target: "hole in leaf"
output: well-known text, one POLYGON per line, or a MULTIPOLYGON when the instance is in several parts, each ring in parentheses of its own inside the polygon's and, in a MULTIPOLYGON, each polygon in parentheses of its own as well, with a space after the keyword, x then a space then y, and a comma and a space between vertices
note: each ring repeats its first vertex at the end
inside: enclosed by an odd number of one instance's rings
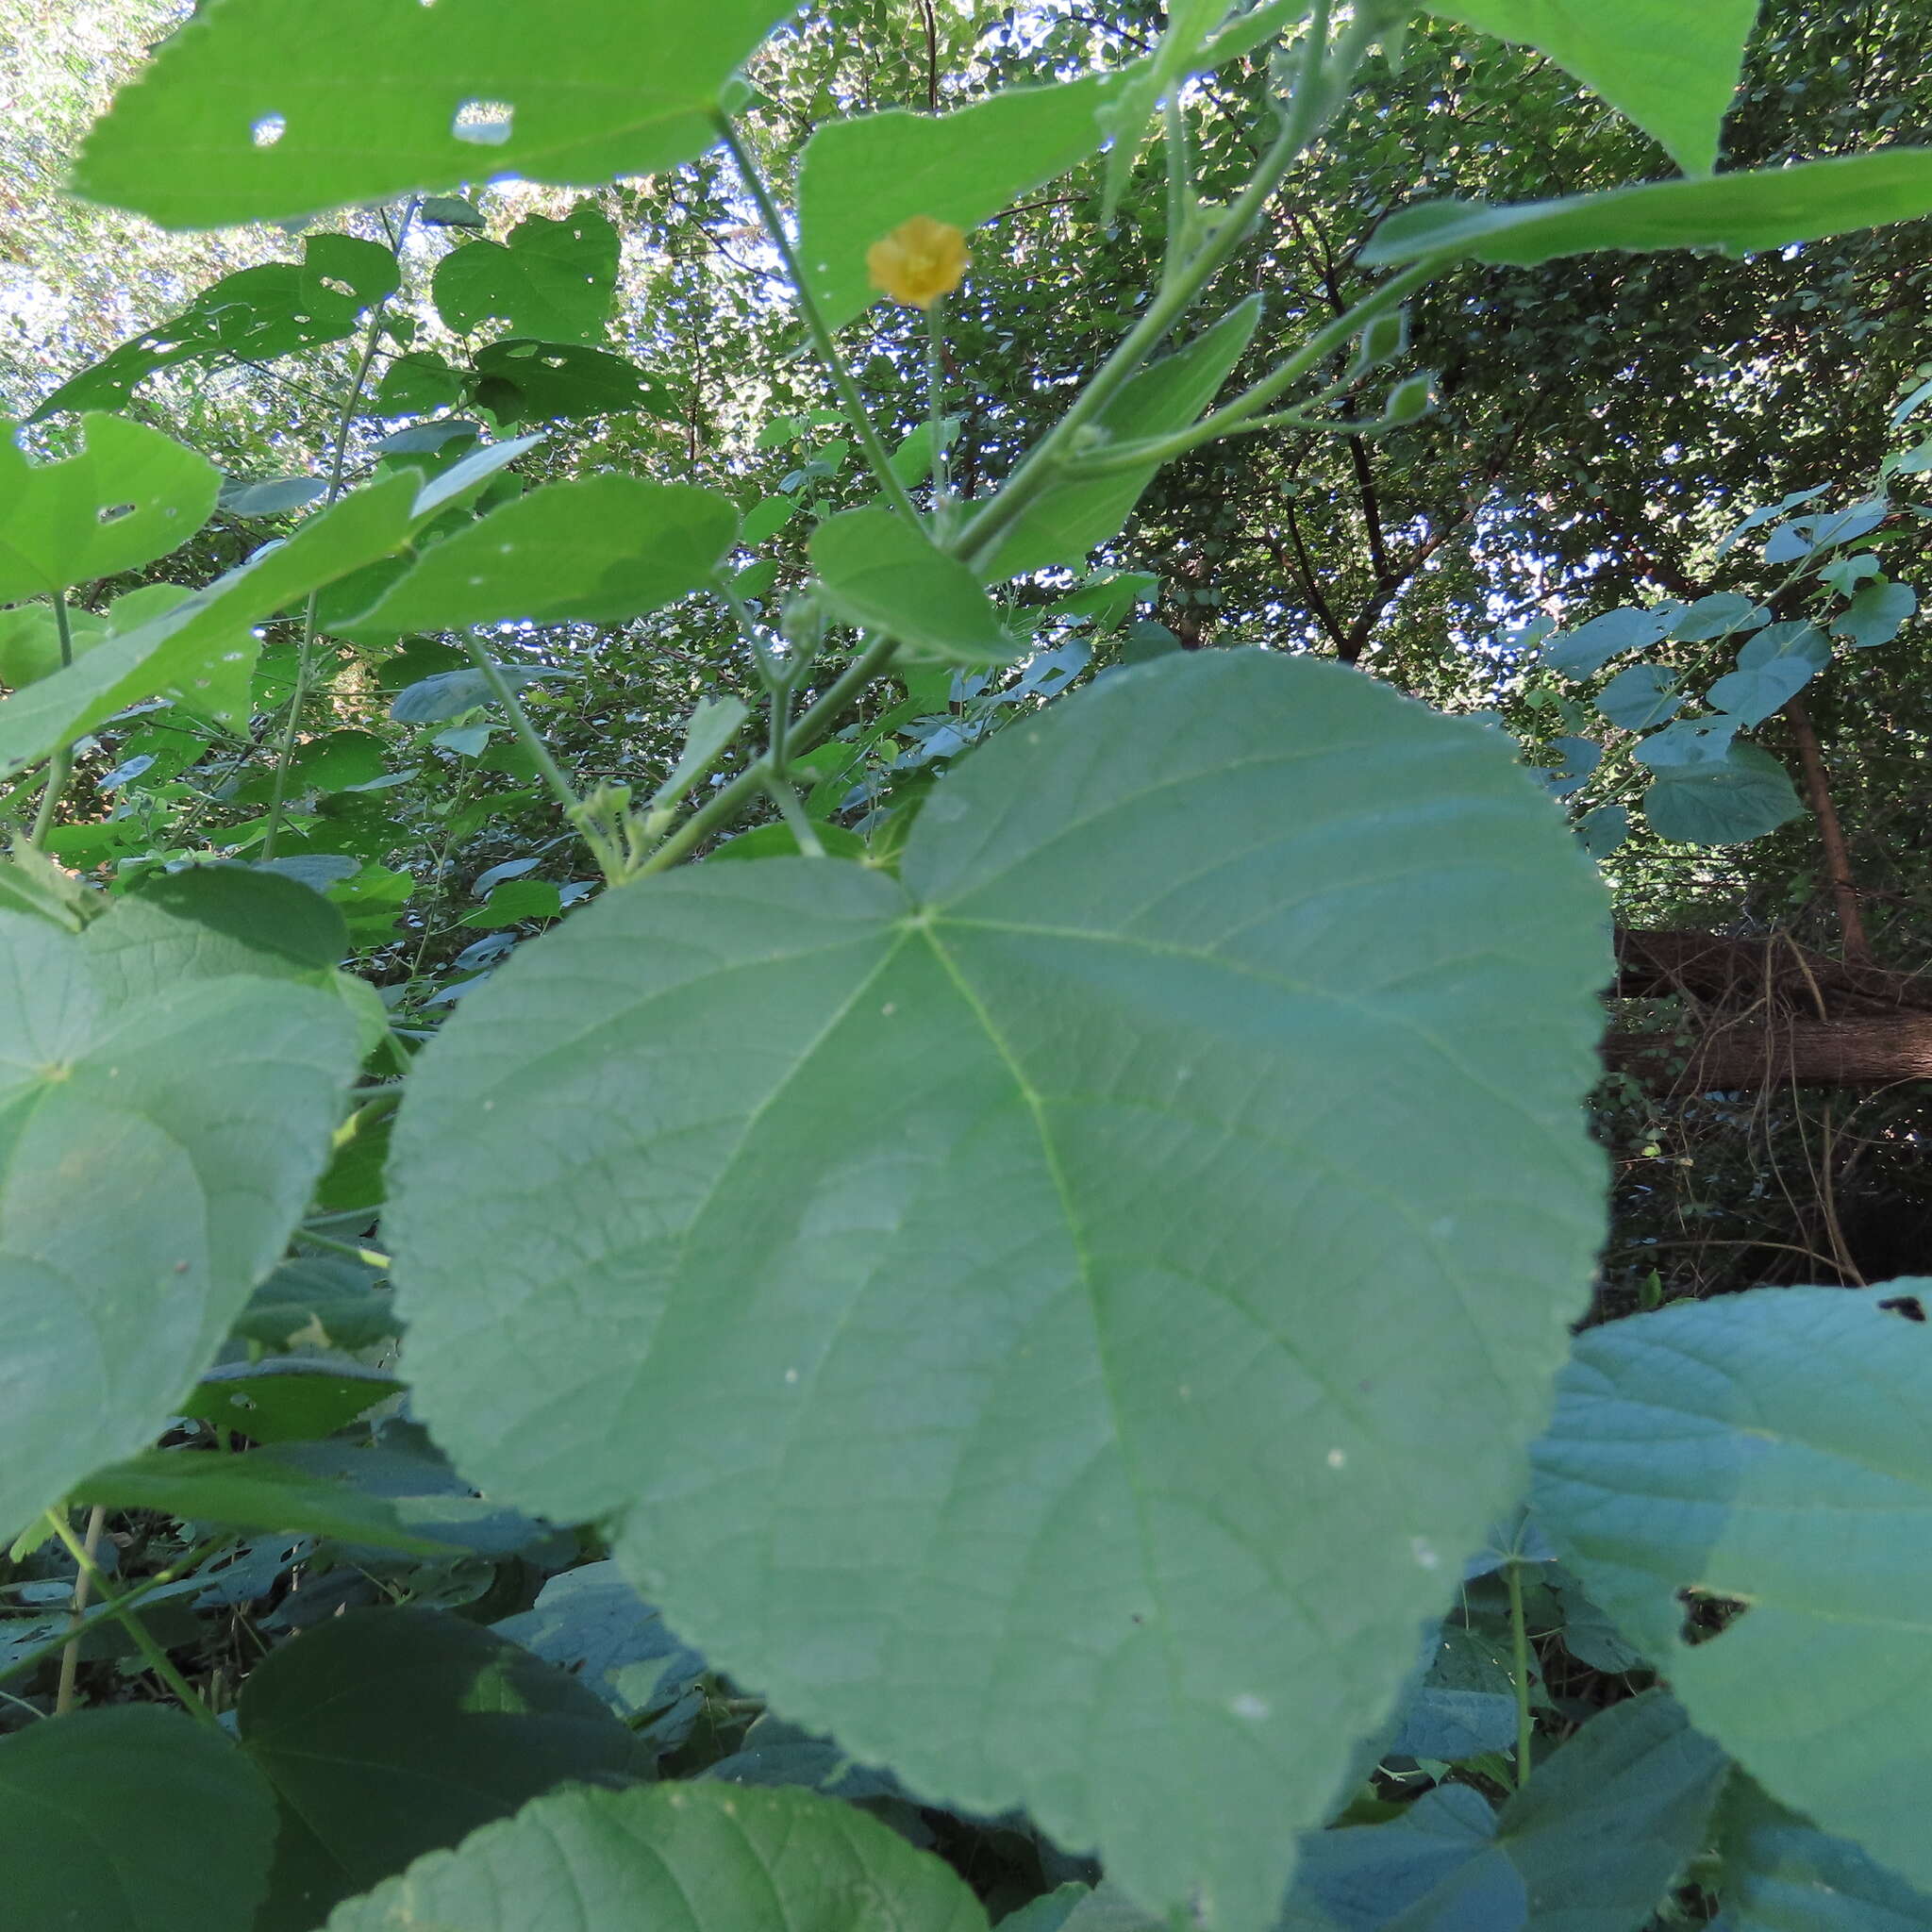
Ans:
POLYGON ((1924 1304, 1916 1294, 1903 1294, 1883 1299, 1876 1305, 1882 1309, 1896 1313, 1911 1323, 1924 1324, 1927 1319, 1924 1304))
POLYGON ((1677 1591, 1678 1599, 1687 1608, 1679 1635, 1688 1646, 1696 1646, 1720 1635, 1737 1622, 1751 1607, 1746 1601, 1725 1596, 1699 1586, 1689 1586, 1677 1591))
POLYGON ((470 145, 502 146, 511 138, 514 106, 499 101, 473 99, 461 103, 456 110, 451 126, 452 137, 470 145))
POLYGON ((357 291, 349 285, 339 278, 325 275, 322 279, 322 285, 332 291, 353 299, 357 291))
POLYGON ((98 520, 101 525, 108 525, 133 512, 136 507, 132 502, 109 506, 102 506, 98 511, 98 520))
POLYGON ((252 125, 251 137, 255 148, 264 149, 275 145, 284 135, 287 125, 285 117, 277 113, 272 113, 259 118, 252 125))

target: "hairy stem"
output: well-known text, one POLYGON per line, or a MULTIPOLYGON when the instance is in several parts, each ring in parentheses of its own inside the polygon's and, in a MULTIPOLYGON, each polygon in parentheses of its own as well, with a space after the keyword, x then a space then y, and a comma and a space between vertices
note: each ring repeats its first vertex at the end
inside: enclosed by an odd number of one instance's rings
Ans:
POLYGON ((920 515, 908 491, 891 469, 890 459, 857 385, 807 284, 802 264, 774 201, 755 161, 730 117, 719 111, 712 120, 732 157, 744 185, 757 206, 773 242, 784 263, 808 333, 843 402, 863 454, 887 500, 898 513, 917 525, 920 515))

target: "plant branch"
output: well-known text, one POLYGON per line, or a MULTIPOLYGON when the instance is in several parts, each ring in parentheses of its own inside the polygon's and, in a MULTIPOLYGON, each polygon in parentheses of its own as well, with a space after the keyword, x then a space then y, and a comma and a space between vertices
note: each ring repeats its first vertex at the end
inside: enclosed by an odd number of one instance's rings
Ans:
MULTIPOLYGON (((106 1609, 121 1623, 149 1666, 175 1695, 191 1716, 220 1732, 215 1717, 131 1608, 117 1597, 98 1566, 90 1544, 75 1537, 62 1507, 46 1511, 46 1521, 75 1559, 81 1578, 86 1580, 106 1609)), ((97 1505, 90 1520, 90 1535, 97 1548, 96 1522, 104 1520, 105 1510, 97 1505)))
POLYGON ((807 284, 803 265, 768 187, 730 117, 719 111, 712 118, 762 219, 790 277, 806 327, 845 406, 863 455, 888 502, 897 512, 917 526, 920 515, 907 490, 892 472, 889 457, 852 375, 807 284))

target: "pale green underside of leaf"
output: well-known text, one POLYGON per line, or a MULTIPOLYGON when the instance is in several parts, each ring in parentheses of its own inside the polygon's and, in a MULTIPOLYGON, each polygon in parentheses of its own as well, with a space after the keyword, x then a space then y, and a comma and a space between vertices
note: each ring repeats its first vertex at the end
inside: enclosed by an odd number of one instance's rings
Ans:
POLYGON ((1894 147, 1862 155, 1698 179, 1651 184, 1557 201, 1506 206, 1448 202, 1424 204, 1397 212, 1380 226, 1359 257, 1365 264, 1388 264, 1442 252, 1496 263, 1534 265, 1557 257, 1601 250, 1644 251, 1681 247, 1720 249, 1739 256, 1932 213, 1932 148, 1894 147))
POLYGON ((1536 1447, 1536 1510, 1592 1597, 1664 1671, 1696 1724, 1731 1752, 1771 1793, 1921 1886, 1932 1885, 1932 1839, 1924 1832, 1923 1794, 1932 1781, 1932 1694, 1925 1667, 1932 1620, 1932 1330, 1881 1307, 1890 1297, 1932 1294, 1932 1281, 1905 1279, 1874 1291, 1766 1289, 1613 1324, 1579 1338, 1549 1433, 1536 1447), (1735 1624, 1691 1647, 1680 1641, 1683 1588, 1748 1605, 1735 1624))
POLYGON ((149 997, 112 1005, 95 986, 85 941, 22 914, 0 914, 0 1319, 8 1340, 0 1373, 0 1535, 9 1535, 94 1468, 147 1447, 252 1291, 278 1257, 327 1151, 329 1132, 356 1061, 355 1031, 345 1008, 321 991, 250 976, 187 982, 148 976, 149 997))
POLYGON ((1024 194, 1069 170, 1099 148, 1104 133, 1095 116, 1118 85, 1117 76, 1097 75, 1048 87, 1006 90, 988 100, 940 117, 895 109, 828 124, 814 133, 800 162, 798 180, 799 245, 805 282, 829 328, 840 328, 882 297, 868 282, 867 248, 919 214, 970 231, 1024 194))
POLYGON ((1507 40, 1535 46, 1657 139, 1688 175, 1707 174, 1715 163, 1721 125, 1738 86, 1743 48, 1757 10, 1757 0, 1618 0, 1607 6, 1597 0, 1428 0, 1428 11, 1507 40))
POLYGON ((85 198, 140 211, 168 228, 200 228, 279 219, 508 175, 549 184, 587 186, 658 171, 695 158, 717 140, 708 114, 722 85, 791 6, 785 0, 335 0, 325 8, 288 7, 283 0, 218 0, 169 38, 142 77, 123 91, 84 143, 72 184, 85 198), (464 141, 454 128, 464 108, 486 125, 464 141), (273 142, 257 145, 256 129, 275 116, 285 125, 273 142))
POLYGON ((1163 1908, 1199 1892, 1212 1926, 1254 1932, 1276 1906, 1296 1826, 1320 1822, 1357 1740, 1378 1724, 1462 1554, 1508 1498, 1590 1270, 1601 1173, 1580 1116, 1607 964, 1602 895, 1552 810, 1497 741, 1334 667, 1246 651, 1161 659, 1009 728, 939 788, 917 824, 898 880, 830 860, 697 868, 607 895, 474 994, 422 1061, 395 1133, 390 1226, 423 1416, 471 1477, 525 1507, 569 1520, 613 1512, 616 1557, 677 1633, 778 1708, 930 1794, 992 1813, 1023 1801, 1063 1844, 1102 1848, 1116 1880, 1163 1908))
POLYGON ((33 1723, 0 1740, 0 1870, 5 1872, 7 1920, 22 1928, 113 1928, 120 1932, 251 1932, 267 1880, 275 1817, 267 1786, 239 1750, 178 1712, 147 1704, 72 1713, 56 1723, 33 1723))
POLYGON ((539 1798, 512 1819, 479 1829, 454 1851, 432 1854, 362 1898, 347 1901, 328 1919, 328 1932, 985 1932, 987 1919, 977 1901, 947 1866, 850 1805, 805 1791, 684 1783, 612 1791, 575 1790, 539 1798))
POLYGON ((421 630, 448 631, 500 622, 621 621, 657 608, 707 584, 736 537, 736 507, 716 491, 686 484, 657 484, 619 474, 540 487, 426 549, 419 562, 367 612, 335 629, 351 639, 377 641, 421 630))

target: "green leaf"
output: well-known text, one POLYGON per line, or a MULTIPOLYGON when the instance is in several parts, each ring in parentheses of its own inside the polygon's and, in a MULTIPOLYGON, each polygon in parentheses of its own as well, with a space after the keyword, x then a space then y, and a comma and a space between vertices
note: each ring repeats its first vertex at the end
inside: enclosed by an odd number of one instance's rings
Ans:
MULTIPOLYGON (((1107 441, 1128 442, 1170 434, 1191 425, 1211 402, 1251 340, 1261 315, 1261 299, 1257 294, 1244 300, 1187 345, 1138 374, 1099 414, 1095 426, 1107 441)), ((999 538, 985 577, 1002 580, 1057 563, 1083 563, 1089 552, 1117 535, 1159 466, 1152 463, 1142 468, 1084 480, 1076 478, 1050 483, 999 538)))
POLYGON ((801 505, 794 499, 781 495, 761 500, 745 515, 739 541, 744 545, 755 546, 768 541, 796 514, 801 505))
POLYGON ((125 409, 144 379, 162 369, 187 363, 261 362, 349 338, 366 310, 394 293, 400 284, 394 252, 370 241, 325 233, 306 239, 303 263, 266 263, 222 277, 200 292, 188 308, 139 335, 55 390, 28 419, 37 422, 64 409, 125 409))
POLYGON ((549 882, 517 879, 495 886, 486 904, 462 915, 457 923, 467 927, 496 928, 533 920, 549 920, 559 916, 562 907, 558 887, 549 882))
POLYGON ((1781 761, 1759 746, 1747 742, 1731 742, 1720 758, 1662 768, 1642 799, 1642 808, 1656 836, 1674 842, 1716 845, 1743 842, 1761 836, 1805 812, 1781 761))
POLYGON ((487 226, 487 219, 473 202, 461 196, 448 195, 430 195, 424 198, 418 208, 417 216, 419 223, 432 226, 477 229, 487 226))
POLYGON ((70 1491, 72 1501, 115 1508, 154 1510, 195 1523, 265 1530, 291 1535, 325 1537, 425 1556, 451 1554, 458 1547, 419 1535, 404 1525, 388 1501, 312 1473, 266 1448, 241 1455, 162 1449, 94 1471, 70 1491))
POLYGON ((1732 635, 1739 631, 1757 628, 1770 620, 1770 610, 1732 592, 1718 592, 1702 597, 1681 609, 1668 635, 1681 641, 1701 641, 1732 635))
POLYGON ((387 417, 422 414, 455 406, 463 397, 465 379, 440 356, 427 351, 414 351, 395 358, 385 372, 375 397, 375 413, 387 417))
POLYGON ((1932 1281, 1905 1279, 1877 1290, 1767 1289, 1670 1308, 1586 1331, 1559 1382, 1556 1416, 1535 1453, 1535 1511, 1592 1597, 1666 1674, 1690 1715, 1773 1794, 1920 1886, 1932 1885, 1932 1849, 1917 1797, 1932 1775, 1932 1702, 1924 1667, 1932 1612, 1932 1444, 1924 1422, 1932 1393, 1932 1328, 1887 1310, 1894 1298, 1932 1295, 1932 1281), (1686 1600, 1739 1608, 1696 1644, 1682 1638, 1686 1600))
POLYGON ((118 575, 152 561, 187 542, 207 520, 214 506, 221 475, 208 462, 153 428, 111 415, 89 414, 82 419, 82 451, 63 459, 34 464, 19 447, 9 425, 0 434, 0 602, 61 591, 79 582, 118 575))
POLYGON ((975 575, 956 558, 939 550, 917 527, 890 510, 846 510, 820 524, 809 538, 808 552, 825 607, 839 621, 892 634, 912 659, 974 665, 1008 662, 1022 653, 1025 644, 1006 628, 975 575))
POLYGON ((0 776, 9 774, 85 733, 123 708, 156 694, 181 697, 202 678, 218 676, 226 654, 237 649, 235 631, 280 610, 316 588, 407 545, 419 479, 408 471, 352 492, 327 510, 304 522, 284 543, 269 546, 166 613, 101 644, 75 664, 0 702, 0 776))
POLYGON ((1848 607, 1832 620, 1832 631, 1856 648, 1868 648, 1890 641, 1918 608, 1917 592, 1907 584, 1878 578, 1860 589, 1848 607))
POLYGON ((1669 719, 1679 709, 1684 700, 1675 691, 1676 672, 1649 665, 1636 665, 1624 670, 1612 679, 1596 700, 1599 712, 1611 724, 1634 731, 1643 731, 1669 719))
POLYGON ((1648 648, 1668 636, 1684 612, 1684 606, 1674 602, 1652 607, 1624 607, 1602 614, 1571 630, 1560 631, 1549 638, 1540 653, 1539 663, 1571 680, 1582 680, 1597 674, 1609 660, 1626 651, 1648 648))
POLYGON ((86 1927, 92 1932, 252 1932, 256 1908, 265 1894, 275 1821, 269 1791, 242 1754, 218 1735, 179 1713, 151 1705, 124 1705, 31 1724, 0 1740, 0 1870, 5 1870, 8 1917, 22 1928, 86 1927))
POLYGON ((283 1800, 284 1821, 271 1889, 272 1907, 291 1924, 316 1925, 337 1901, 521 1806, 563 1779, 608 1776, 626 1768, 631 1736, 591 1690, 489 1630, 439 1611, 353 1611, 323 1622, 259 1661, 244 1684, 239 1708, 242 1743, 283 1800))
POLYGON ((224 1364, 208 1371, 182 1401, 180 1413, 266 1444, 324 1440, 402 1390, 403 1384, 359 1365, 298 1357, 255 1363, 224 1364))
POLYGON ((1737 670, 1714 681, 1707 693, 1708 702, 1750 726, 1762 723, 1805 687, 1814 674, 1830 664, 1830 641, 1816 625, 1800 620, 1766 625, 1740 650, 1737 670))
POLYGON ((1100 1847, 1119 1882, 1163 1907, 1199 1893, 1213 1926, 1265 1925, 1287 1875, 1285 1828, 1319 1821, 1359 1737, 1379 1724, 1459 1563, 1503 1508, 1590 1274, 1602 1172, 1581 1117, 1608 966, 1595 874, 1498 734, 1436 714, 1339 667, 1258 652, 1214 652, 1126 670, 994 737, 935 789, 904 850, 903 880, 826 858, 690 868, 608 893, 470 994, 418 1064, 396 1127, 388 1220, 423 1417, 474 1480, 539 1514, 612 1518, 612 1556, 681 1636, 801 1724, 932 1796, 992 1814, 1023 1802, 1059 1842, 1100 1847), (1346 1619, 1311 1620, 1312 1591, 1350 1605, 1346 1619))
POLYGON ((0 915, 0 1312, 8 1338, 9 1400, 0 1420, 0 1524, 8 1534, 94 1468, 145 1448, 213 1352, 250 1291, 278 1257, 325 1157, 330 1130, 357 1059, 355 1032, 345 1009, 319 991, 253 977, 148 982, 147 996, 110 1006, 98 988, 84 940, 22 915, 0 915))
POLYGON ((1623 0, 1607 8, 1583 0, 1425 0, 1429 12, 1469 25, 1496 37, 1534 46, 1657 139, 1687 175, 1707 175, 1715 163, 1722 122, 1737 91, 1745 42, 1757 12, 1757 0, 1707 0, 1690 9, 1672 0, 1623 0))
MULTIPOLYGON (((398 724, 424 724, 446 722, 476 708, 497 702, 490 682, 481 672, 474 669, 440 673, 412 683, 397 693, 391 706, 390 717, 398 724)), ((499 664, 495 668, 511 689, 518 691, 542 681, 578 675, 568 669, 499 664)))
POLYGON ((1577 826, 1578 836, 1585 851, 1592 859, 1600 861, 1610 856, 1621 847, 1627 838, 1630 821, 1628 810, 1621 806, 1600 806, 1584 814, 1577 826))
POLYGON ((1744 1774, 1735 1772, 1719 1810, 1721 1869, 1714 1882, 1724 1907, 1712 1932, 1932 1932, 1932 1899, 1883 1869, 1848 1840, 1831 1837, 1773 1801, 1744 1774))
POLYGON ((678 408, 663 384, 622 356, 580 344, 509 337, 487 346, 474 356, 475 401, 506 425, 525 422, 586 419, 610 413, 639 411, 658 417, 675 417, 678 408))
POLYGON ((459 8, 419 6, 415 0, 341 0, 325 13, 291 17, 279 0, 216 0, 168 38, 147 69, 92 129, 74 171, 73 188, 85 198, 136 210, 170 228, 204 228, 290 218, 487 177, 583 187, 667 170, 704 153, 717 140, 708 113, 729 76, 791 8, 789 0, 708 0, 701 9, 671 0, 479 0, 459 8))
MULTIPOLYGON (((711 860, 740 861, 799 855, 801 848, 791 825, 781 823, 762 825, 732 836, 708 856, 711 860)), ((864 839, 835 823, 815 819, 812 824, 824 853, 833 858, 863 861, 869 849, 864 839)))
POLYGON ((1542 1765, 1496 1815, 1474 1788, 1458 1784, 1438 1785, 1391 1824, 1327 1831, 1306 1838, 1282 1932, 1631 1932, 1648 1922, 1682 1865, 1704 1846, 1706 1827, 1729 1769, 1725 1755, 1691 1729, 1683 1710, 1663 1690, 1650 1690, 1601 1712, 1542 1765))
MULTIPOLYGON (((172 686, 172 702, 182 713, 240 733, 247 729, 261 643, 253 627, 238 621, 224 631, 209 631, 186 674, 172 686)), ((113 600, 107 612, 110 636, 125 636, 182 607, 196 593, 188 587, 170 583, 144 585, 113 600)))
POLYGON ((660 808, 675 806, 736 736, 750 713, 741 700, 728 694, 717 699, 700 699, 688 720, 678 762, 651 797, 651 807, 660 808))
MULTIPOLYGON (((61 669, 60 641, 58 622, 51 603, 33 603, 0 611, 0 683, 17 691, 61 669)), ((77 658, 105 641, 108 626, 100 615, 77 607, 68 611, 71 648, 77 658)))
POLYGON ((529 1932, 539 1912, 544 1932, 987 1932, 985 1911, 952 1870, 853 1807, 806 1791, 677 1783, 615 1792, 577 1790, 540 1798, 515 1818, 478 1832, 452 1853, 438 1854, 334 1913, 325 1932, 410 1932, 446 1924, 469 1932, 529 1932))
POLYGON ((1738 256, 1923 216, 1932 211, 1932 150, 1900 146, 1845 158, 1621 189, 1561 200, 1507 206, 1446 202, 1424 204, 1399 210, 1381 225, 1359 257, 1366 265, 1384 265, 1439 254, 1468 256, 1484 262, 1529 266, 1568 255, 1612 249, 1714 248, 1738 256))
POLYGON ((235 941, 246 947, 276 956, 299 970, 334 967, 351 948, 341 911, 317 891, 283 874, 231 863, 216 863, 152 876, 135 890, 140 901, 235 941))
POLYGON ((523 1645, 544 1660, 565 1670, 621 1709, 632 1707, 623 1687, 638 1687, 647 1676, 654 1690, 668 1674, 681 1683, 703 1673, 703 1661, 668 1630, 658 1613, 640 1598, 613 1561, 608 1559, 566 1572, 547 1580, 533 1608, 494 1624, 497 1634, 523 1645), (650 1673, 636 1668, 648 1663, 658 1667, 650 1673))
POLYGON ((798 175, 798 242, 807 291, 815 299, 826 327, 837 330, 884 296, 869 285, 867 249, 910 219, 923 215, 969 232, 1024 194, 1069 170, 1099 148, 1104 133, 1096 116, 1118 84, 1117 75, 1095 75, 1046 87, 1007 89, 974 105, 937 117, 893 108, 855 118, 829 121, 813 133, 800 160, 798 175))
POLYGON ((401 1329, 389 1291, 377 1289, 378 1274, 358 1262, 331 1257, 304 1257, 283 1262, 256 1291, 232 1325, 232 1335, 280 1352, 303 1342, 352 1352, 395 1337, 401 1329))
POLYGON ((418 631, 453 631, 499 623, 616 622, 656 609, 708 584, 736 539, 736 508, 721 493, 688 484, 655 484, 616 473, 537 488, 424 551, 413 569, 365 612, 335 628, 358 641, 378 641, 418 631))
POLYGON ((559 221, 531 214, 511 230, 504 245, 481 239, 451 251, 438 263, 432 278, 432 296, 440 317, 453 333, 466 336, 491 320, 504 325, 512 335, 566 342, 595 342, 603 337, 614 300, 619 262, 618 232, 594 202, 585 200, 559 221))

